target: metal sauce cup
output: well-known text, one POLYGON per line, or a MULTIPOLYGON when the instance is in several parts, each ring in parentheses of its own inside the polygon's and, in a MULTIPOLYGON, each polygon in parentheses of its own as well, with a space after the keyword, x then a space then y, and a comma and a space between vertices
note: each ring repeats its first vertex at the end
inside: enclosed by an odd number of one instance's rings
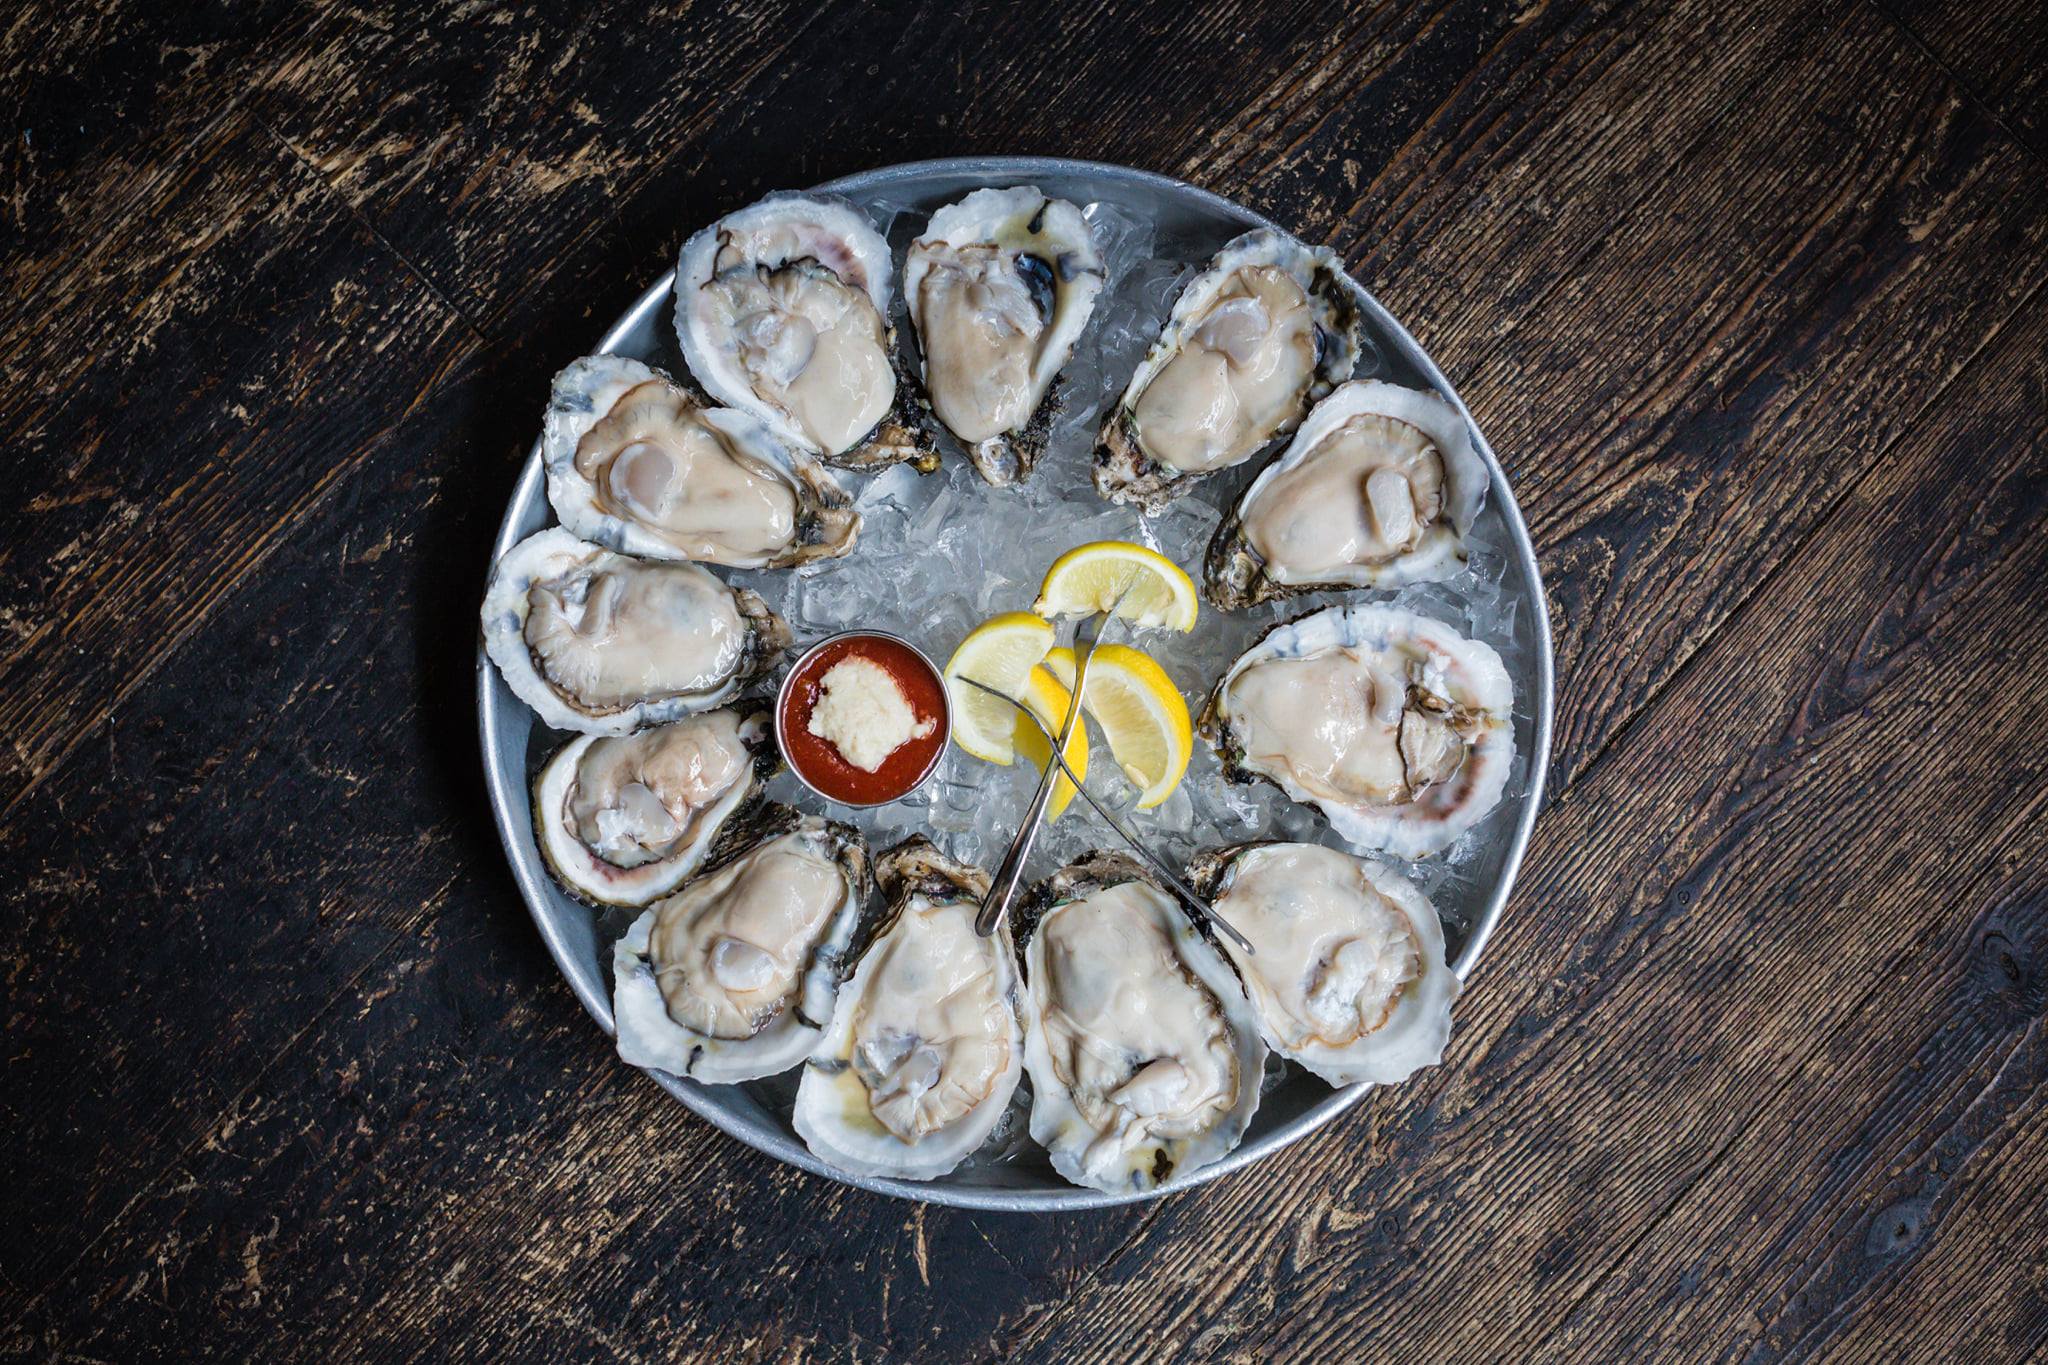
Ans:
MULTIPOLYGON (((950 694, 940 669, 917 645, 894 633, 869 629, 855 629, 835 633, 809 646, 786 670, 777 694, 774 711, 775 737, 787 766, 805 787, 826 800, 857 809, 867 809, 892 804, 919 790, 933 777, 950 741, 951 719, 950 694), (794 745, 788 728, 793 719, 797 681, 805 676, 816 659, 830 649, 851 640, 879 640, 901 651, 928 675, 938 702, 937 728, 931 754, 908 786, 873 800, 850 800, 844 795, 820 788, 795 757, 802 747, 830 744, 806 734, 794 745)), ((888 659, 848 649, 844 657, 869 657, 895 675, 888 659)))

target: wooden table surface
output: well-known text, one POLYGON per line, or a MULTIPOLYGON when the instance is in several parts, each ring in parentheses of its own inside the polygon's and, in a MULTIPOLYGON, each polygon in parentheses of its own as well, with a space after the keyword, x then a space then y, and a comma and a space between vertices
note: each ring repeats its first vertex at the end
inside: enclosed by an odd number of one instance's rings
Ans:
POLYGON ((5 906, 1 1348, 10 1358, 580 1358, 1165 1360, 2021 1359, 2048 1344, 2048 682, 2048 15, 2032 0, 1422 0, 1381 8, 1119 3, 1090 6, 683 4, 49 4, 1 21, 0 355, 7 486, 0 526, 0 890, 5 906), (1166 1201, 1083 1216, 994 1216, 907 1205, 799 1174, 726 1139, 618 1061, 549 962, 506 871, 482 796, 471 695, 475 614, 489 542, 556 368, 588 347, 698 224, 759 194, 885 163, 961 152, 1073 154, 1168 172, 1247 202, 1334 246, 1452 375, 1503 458, 1541 550, 1560 669, 1553 781, 1510 911, 1462 1002, 1446 1062, 1252 1170, 1166 1201))

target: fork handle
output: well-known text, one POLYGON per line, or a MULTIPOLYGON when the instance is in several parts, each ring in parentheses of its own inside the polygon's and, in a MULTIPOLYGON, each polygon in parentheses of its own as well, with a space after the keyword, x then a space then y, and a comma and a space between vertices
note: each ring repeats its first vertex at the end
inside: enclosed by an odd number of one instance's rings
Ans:
POLYGON ((1057 762, 1048 764, 1046 774, 1025 815, 1023 828, 995 873, 990 894, 984 901, 976 920, 976 932, 984 937, 993 933, 1006 914, 1015 895, 1024 864, 1034 844, 1059 771, 1057 762))
POLYGON ((1012 904, 1025 863, 1042 825, 1044 813, 1056 787, 1063 765, 1062 757, 1067 741, 1080 721, 1082 696, 1092 655, 1100 637, 1094 617, 1077 630, 1074 647, 1075 663, 1074 686, 1060 731, 1051 741, 1051 752, 1024 818, 1023 826, 998 867, 989 893, 985 898, 975 920, 976 933, 984 937, 993 934, 1012 904))

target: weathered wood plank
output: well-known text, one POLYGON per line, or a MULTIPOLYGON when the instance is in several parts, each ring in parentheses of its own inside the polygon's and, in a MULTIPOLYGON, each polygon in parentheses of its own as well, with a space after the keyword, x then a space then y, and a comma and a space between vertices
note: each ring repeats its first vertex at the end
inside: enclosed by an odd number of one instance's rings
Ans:
MULTIPOLYGON (((1558 1357, 1721 1353, 1768 1342, 1750 1290, 1810 1276, 1810 1228, 1855 1248, 1886 1180, 1916 1116, 1951 1113, 2038 1035, 2044 1000, 2035 964, 2044 949, 2041 798, 2048 762, 2004 742, 2013 718, 2038 704, 2036 660, 2048 641, 2035 596, 2048 563, 2048 429, 2039 400, 2048 323, 2038 308, 2026 329, 1973 371, 1952 412, 1920 424, 1670 692, 1540 827, 1524 896, 1538 911, 1510 917, 1465 1009, 1448 1068, 1369 1101, 1365 1116, 1229 1183, 1170 1205, 1102 1276, 1024 1335, 1028 1356, 1052 1359, 1204 1358, 1246 1349, 1313 1357, 1365 1338, 1386 1358, 1515 1358, 1528 1353, 1531 1328, 1581 1303, 1588 1339, 1559 1342, 1558 1357), (1739 1275, 1685 1277, 1704 1248, 1683 1225, 1661 1234, 1673 1207, 1713 1221, 1707 1270, 1771 1251, 1754 1284, 1739 1275), (1611 1323, 1587 1299, 1629 1255, 1660 1263, 1611 1323), (1939 821, 1905 797, 1942 792, 1939 821), (1954 868, 1987 869, 1960 893, 1954 868)), ((1988 1331, 2031 1330, 2023 1285, 1980 1306, 1988 1331)), ((1813 1285, 1846 1299, 1861 1291, 1862 1272, 1813 1285)), ((2011 1112, 2027 1089, 2024 1069, 1996 1089, 2011 1112)), ((2041 1237, 2039 1208, 2023 1213, 2021 1237, 2041 1237)), ((1792 1313, 1785 1345, 1817 1326, 1792 1313)), ((1997 1239, 2012 1230, 1992 1225, 1951 1235, 1997 1239)))
POLYGON ((154 188, 237 105, 266 40, 293 8, 279 2, 113 6, 84 2, 18 7, 0 28, 0 126, 8 130, 0 152, 0 271, 8 286, 0 300, 0 331, 12 331, 21 312, 38 304, 41 286, 98 244, 107 228, 154 188))
POLYGON ((1963 0, 1870 0, 1874 5, 1920 42, 2038 158, 2048 165, 2048 7, 2035 0, 1996 0, 1992 3, 1967 3, 1963 0))
MULTIPOLYGON (((469 499, 441 491, 452 461, 424 477, 410 466, 415 452, 385 441, 374 461, 394 492, 374 505, 347 481, 319 509, 331 535, 287 538, 172 667, 133 693, 115 718, 0 826, 0 859, 9 868, 8 975, 0 987, 11 1061, 0 1104, 10 1136, 36 1157, 0 1184, 0 1223, 9 1228, 1 1287, 9 1310, 51 1281, 187 1144, 201 1140, 240 1093, 281 1060, 330 1001, 352 998, 366 966, 442 911, 467 868, 490 867, 497 852, 475 781, 474 749, 456 708, 469 673, 461 650, 422 652, 419 618, 395 607, 430 561, 451 581, 480 580, 484 550, 471 546, 466 569, 426 558, 446 502, 469 499), (411 506, 409 523, 389 515, 398 497, 411 506)), ((460 642, 473 634, 473 604, 457 612, 451 599, 435 638, 460 642)))
POLYGON ((1983 1190, 2041 1115, 2029 1112, 2048 1073, 2048 1052, 2041 1044, 2044 881, 2038 870, 2048 851, 2048 802, 2037 801, 2012 822, 1999 856, 1981 877, 1956 872, 1952 897, 1964 931, 1902 944, 1867 996, 1836 1015, 1840 1022, 1730 1149, 1584 1300, 1543 1354, 1551 1360, 1579 1360, 1618 1352, 1643 1340, 1697 1340, 1725 1358, 1746 1349, 1763 1358, 1839 1351, 1837 1337, 1883 1302, 1915 1306, 1922 1347, 1940 1346, 1954 1359, 2018 1359, 2048 1343, 2048 1323, 2026 1309, 2028 1263, 2004 1254, 2015 1236, 2048 1236, 2039 1214, 2016 1204, 2017 1220, 1982 1200, 1983 1190), (2006 1338, 2003 1351, 1967 1350, 1958 1317, 1933 1310, 1910 1281, 1916 1274, 1950 1282, 1970 1266, 1973 1329, 1987 1339, 2006 1338))
POLYGON ((0 704, 0 809, 18 798, 288 535, 292 520, 321 498, 429 383, 463 333, 453 316, 397 261, 371 243, 317 180, 245 117, 236 115, 207 149, 184 160, 89 248, 72 272, 45 288, 47 309, 0 339, 0 417, 22 457, 0 520, 0 704))
MULTIPOLYGON (((2048 766, 1992 753, 1975 774, 1985 814, 1901 851, 1879 847, 1871 864, 1801 883, 1792 869, 1779 877, 1798 896, 1778 913, 1861 926, 1872 965, 1862 980, 1827 963, 1843 994, 1802 1020, 1818 1045, 1761 1107, 1733 1147, 1580 1306, 1552 1354, 1578 1360, 1654 1336, 1710 1340, 1717 1354, 1753 1342, 1769 1353, 1813 1351, 1861 1301, 1888 1297, 1937 1238, 1967 1248, 2006 1241, 2014 1229, 1996 1220, 1956 1220, 1951 1214, 2047 1072, 2039 1039, 2048 990, 2048 766), (1880 896, 1860 904, 1856 880, 1887 884, 1908 859, 1932 906, 1905 918, 1883 913, 1880 896), (1912 1224, 1909 1236, 1886 1230, 1894 1211, 1912 1224), (1669 1291, 1712 1280, 1710 1295, 1669 1291), (1755 1316, 1730 1322, 1729 1306, 1740 1303, 1755 1316)), ((1910 440, 1933 445, 1932 471, 1896 462, 1857 491, 1789 575, 1808 591, 1874 578, 1889 589, 1865 623, 1818 663, 1794 719, 1797 734, 1871 725, 1867 710, 1886 705, 1906 727, 1899 750, 1867 744, 1865 761, 1904 791, 1918 790, 1916 766, 1949 763, 1931 754, 1961 717, 1940 701, 1917 723, 1911 705, 1965 658, 1990 660, 1995 673, 1969 685, 1999 709, 2030 707, 2027 628, 2046 626, 2039 613, 2010 635, 2011 609, 1986 581, 2011 577, 2024 603, 2030 540, 2047 517, 2048 431, 2039 403, 2048 386, 2048 297, 2033 306, 2027 324, 1956 388, 1952 414, 1929 420, 1910 440), (1848 528, 1860 528, 1894 560, 1880 577, 1848 528), (1959 474, 1997 450, 1982 473, 1959 474)), ((1981 1284, 1979 1316, 2018 1326, 2013 1286, 1992 1275, 1981 1284)), ((1775 775, 1745 785, 1773 802, 1775 775)), ((1791 1015, 1775 1011, 1777 1032, 1793 1041, 1791 1015)), ((2048 1236, 2041 1210, 2019 1221, 2048 1236)))
MULTIPOLYGON (((1788 48, 1840 26, 1840 5, 1710 5, 1668 0, 1601 11, 1594 6, 1537 6, 1471 81, 1463 83, 1382 165, 1358 156, 1340 123, 1316 107, 1294 112, 1301 125, 1275 137, 1278 151, 1242 159, 1230 169, 1256 192, 1292 198, 1287 188, 1321 180, 1325 193, 1302 192, 1302 228, 1350 248, 1354 267, 1460 381, 1508 343, 1533 306, 1566 283, 1639 207, 1667 202, 1687 176, 1686 155, 1755 105, 1758 84, 1782 69, 1788 48), (1332 161, 1342 174, 1342 190, 1328 176, 1332 161)), ((1504 458, 1519 459, 1523 451, 1503 446, 1504 458)))
MULTIPOLYGON (((1 1095, 11 1127, 43 1152, 33 1179, 6 1185, 5 1225, 38 1234, 9 1245, 6 1285, 17 1294, 40 1288, 68 1259, 290 1049, 332 1000, 354 998, 356 977, 444 910, 469 869, 496 867, 501 857, 477 780, 470 697, 475 600, 446 585, 481 581, 499 504, 473 495, 482 477, 499 484, 522 456, 532 412, 489 400, 494 389, 467 367, 382 438, 222 609, 222 618, 128 701, 105 732, 9 817, 0 852, 25 874, 19 949, 34 945, 34 968, 5 982, 10 1038, 35 1065, 1 1095), (102 905, 128 902, 142 952, 106 954, 102 905)), ((470 932, 500 924, 536 970, 546 964, 526 923, 477 915, 470 932)), ((525 978, 538 1001, 560 986, 550 967, 525 978)), ((489 891, 518 907, 508 883, 496 877, 489 891)))
POLYGON ((1954 1360, 2040 1360, 2048 1334, 2048 1248, 2038 1216, 2043 1171, 2048 1171, 2048 1087, 2044 1087, 2041 1034, 2038 1026, 2025 1042, 2032 1055, 2016 1059, 2032 1090, 1998 1097, 2014 1109, 2002 1130, 1988 1134, 1955 1179, 1945 1180, 1927 1208, 1910 1199, 1886 1211, 1897 1221, 1870 1229, 1871 1256, 1883 1256, 1891 1246, 1919 1252, 1884 1293, 1872 1296, 1832 1324, 1824 1348, 1842 1359, 1908 1359, 1927 1350, 1928 1322, 1945 1324, 1954 1360), (1936 1215, 1959 1235, 1930 1226, 1936 1215))
POLYGON ((613 214, 644 165, 688 141, 824 10, 774 2, 749 11, 744 22, 713 7, 662 11, 532 3, 500 8, 446 3, 424 8, 399 4, 329 12, 293 41, 254 99, 263 119, 470 318, 485 323, 536 262, 597 230, 613 214))

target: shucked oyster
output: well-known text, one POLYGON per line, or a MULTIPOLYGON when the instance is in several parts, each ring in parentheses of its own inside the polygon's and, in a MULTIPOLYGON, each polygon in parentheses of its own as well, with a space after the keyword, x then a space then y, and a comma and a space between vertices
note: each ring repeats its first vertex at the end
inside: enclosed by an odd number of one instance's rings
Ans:
POLYGON ((619 1054, 628 1063, 722 1084, 780 1073, 804 1059, 832 1014, 846 950, 855 933, 869 884, 865 846, 856 830, 779 806, 766 806, 714 854, 714 867, 641 914, 614 948, 614 1010, 619 1054))
POLYGON ((974 930, 974 917, 989 880, 982 870, 948 860, 921 836, 914 836, 876 859, 876 875, 888 904, 875 934, 842 989, 832 1021, 804 1069, 792 1121, 812 1152, 834 1166, 860 1174, 924 1180, 946 1174, 984 1143, 1005 1111, 1021 1077, 1021 1001, 1008 931, 982 938, 974 930))
POLYGON ((892 267, 888 246, 863 213, 841 200, 783 192, 727 216, 689 238, 682 247, 676 281, 677 328, 685 360, 696 379, 717 401, 755 416, 787 444, 847 468, 870 469, 909 460, 925 471, 937 467, 938 455, 902 415, 889 315, 892 267))
POLYGON ((1115 1193, 1146 1189, 1215 1161, 1237 1146, 1257 1108, 1266 1049, 1239 983, 1213 947, 1197 933, 1174 901, 1131 857, 1098 851, 1060 871, 1033 894, 1024 914, 1035 919, 1024 951, 1029 1013, 1024 1060, 1032 1081, 1031 1134, 1048 1149, 1056 1171, 1075 1183, 1115 1193))
POLYGON ((1259 229, 1232 240, 1180 293, 1165 325, 1102 426, 1095 456, 1094 481, 1101 496, 1155 510, 1210 474, 1241 462, 1300 423, 1313 403, 1350 375, 1357 359, 1361 323, 1353 285, 1328 248, 1311 248, 1277 230, 1259 229))
POLYGON ((534 787, 534 823, 537 842, 558 880, 575 896, 593 904, 639 906, 668 893, 698 869, 727 820, 756 793, 778 765, 769 713, 723 707, 622 737, 582 736, 565 746, 542 768, 534 787))
POLYGON ((1044 452, 1055 408, 1054 383, 1089 319, 1104 279, 1103 262, 1079 208, 1029 187, 978 190, 934 214, 925 232, 911 244, 904 269, 904 296, 922 350, 925 387, 935 416, 966 448, 980 474, 992 485, 1004 486, 1024 479, 1044 452))
POLYGON ((1451 1026, 1450 1009, 1460 982, 1446 962, 1442 929, 1434 908, 1417 888, 1385 865, 1316 844, 1263 842, 1199 854, 1188 870, 1191 883, 1256 949, 1248 956, 1227 939, 1221 946, 1237 969, 1270 1047, 1336 1086, 1362 1081, 1390 1084, 1440 1060, 1451 1026))
POLYGON ((499 559, 483 602, 482 625, 487 650, 514 693, 553 728, 616 736, 719 705, 771 665, 792 639, 787 626, 753 591, 731 588, 696 564, 643 561, 578 539, 566 530, 554 527, 527 538, 499 559))
POLYGON ((1512 683, 1493 649, 1427 617, 1389 607, 1335 606, 1275 628, 1239 658, 1217 684, 1198 726, 1218 752, 1231 779, 1268 778, 1295 800, 1315 804, 1350 846, 1413 858, 1446 848, 1498 803, 1513 759, 1512 683))
POLYGON ((1282 453, 1260 473, 1213 536, 1206 560, 1205 585, 1211 601, 1228 610, 1310 591, 1393 587, 1448 578, 1465 565, 1464 538, 1484 498, 1489 476, 1456 409, 1433 394, 1375 380, 1346 382, 1317 404, 1282 453))
POLYGON ((705 407, 666 377, 634 359, 601 354, 575 360, 555 377, 544 430, 543 457, 550 502, 567 531, 611 548, 653 559, 699 561, 743 568, 786 567, 848 552, 861 523, 844 489, 810 456, 787 447, 758 420, 735 409, 705 407))

